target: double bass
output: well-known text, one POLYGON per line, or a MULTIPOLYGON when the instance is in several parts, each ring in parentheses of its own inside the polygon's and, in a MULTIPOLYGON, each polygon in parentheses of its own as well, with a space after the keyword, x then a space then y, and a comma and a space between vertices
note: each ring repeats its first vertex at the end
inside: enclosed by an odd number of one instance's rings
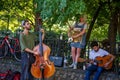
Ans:
MULTIPOLYGON (((52 76, 52 74, 53 76, 55 72, 55 68, 54 63, 49 60, 49 57, 51 49, 46 45, 47 44, 42 43, 42 33, 43 32, 39 31, 39 44, 36 46, 35 47, 33 50, 39 53, 39 55, 35 55, 35 61, 32 65, 31 68, 31 73, 35 78, 39 78, 43 80, 45 79, 43 78, 48 78, 52 76)), ((39 29, 41 29, 40 26, 39 24, 39 29)))

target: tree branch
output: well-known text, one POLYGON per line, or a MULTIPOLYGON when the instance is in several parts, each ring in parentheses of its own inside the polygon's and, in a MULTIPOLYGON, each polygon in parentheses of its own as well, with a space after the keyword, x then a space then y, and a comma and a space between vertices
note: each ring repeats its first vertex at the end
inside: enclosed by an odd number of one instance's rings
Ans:
POLYGON ((96 11, 90 24, 89 29, 87 33, 86 40, 86 45, 88 43, 91 33, 92 30, 94 25, 95 21, 97 18, 101 9, 103 5, 102 3, 98 3, 100 4, 96 11))

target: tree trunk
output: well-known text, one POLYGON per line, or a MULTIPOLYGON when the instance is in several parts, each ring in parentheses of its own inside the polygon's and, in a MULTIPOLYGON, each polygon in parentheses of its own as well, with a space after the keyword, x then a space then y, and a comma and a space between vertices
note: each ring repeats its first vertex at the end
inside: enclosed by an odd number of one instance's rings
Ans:
POLYGON ((110 44, 110 51, 108 51, 112 54, 115 54, 116 52, 116 37, 117 33, 118 21, 118 10, 117 9, 112 13, 109 27, 108 32, 108 37, 110 44))
POLYGON ((91 32, 93 28, 95 21, 97 18, 101 9, 103 5, 101 4, 100 4, 94 15, 89 27, 86 38, 86 46, 88 42, 91 34, 91 32))
POLYGON ((35 16, 35 31, 38 31, 39 30, 39 26, 42 26, 42 20, 40 16, 40 13, 36 13, 35 16))
POLYGON ((120 36, 120 9, 118 9, 118 32, 119 34, 118 35, 120 36))
POLYGON ((42 19, 40 15, 40 11, 37 11, 39 7, 37 6, 39 6, 37 1, 33 0, 33 11, 35 14, 34 13, 35 17, 35 31, 38 31, 39 30, 39 26, 42 26, 42 19))

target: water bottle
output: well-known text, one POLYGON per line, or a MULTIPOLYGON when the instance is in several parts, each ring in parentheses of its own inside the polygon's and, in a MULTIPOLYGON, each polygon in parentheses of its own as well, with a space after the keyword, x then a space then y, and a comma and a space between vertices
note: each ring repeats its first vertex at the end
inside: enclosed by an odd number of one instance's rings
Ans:
POLYGON ((64 59, 64 68, 67 68, 67 64, 68 62, 65 56, 64 59))
POLYGON ((87 65, 83 64, 83 70, 86 70, 86 66, 87 65))

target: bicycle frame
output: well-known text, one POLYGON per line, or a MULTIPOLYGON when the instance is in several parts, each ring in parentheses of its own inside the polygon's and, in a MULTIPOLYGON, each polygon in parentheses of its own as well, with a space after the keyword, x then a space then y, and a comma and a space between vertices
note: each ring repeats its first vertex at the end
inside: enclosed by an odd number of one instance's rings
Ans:
POLYGON ((5 40, 9 48, 11 53, 14 54, 14 50, 12 48, 8 39, 9 39, 7 35, 4 40, 5 40))
MULTIPOLYGON (((15 49, 17 47, 17 43, 19 46, 19 40, 16 38, 12 38, 15 42, 15 44, 14 44, 12 49, 12 44, 11 46, 9 39, 11 39, 7 36, 5 36, 3 40, 1 45, 0 46, 1 47, 6 43, 5 47, 7 45, 10 50, 10 53, 14 56, 17 61, 19 61, 21 60, 17 58, 19 57, 15 56, 17 55, 15 49)), ((20 52, 19 50, 18 52, 20 52)), ((20 49, 20 48, 19 47, 19 49, 20 49)), ((8 50, 8 49, 7 48, 7 50, 8 50)), ((6 54, 5 55, 6 57, 6 54)))

